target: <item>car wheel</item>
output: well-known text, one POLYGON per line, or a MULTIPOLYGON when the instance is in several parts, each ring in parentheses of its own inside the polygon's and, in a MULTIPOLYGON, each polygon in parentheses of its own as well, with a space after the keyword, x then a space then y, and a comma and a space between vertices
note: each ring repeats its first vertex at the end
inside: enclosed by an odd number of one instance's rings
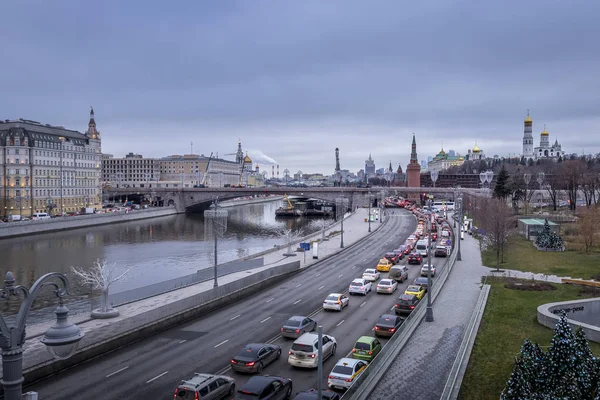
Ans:
POLYGON ((236 387, 235 384, 232 384, 230 387, 229 391, 228 392, 228 396, 232 397, 233 395, 234 397, 236 387))
POLYGON ((336 352, 337 346, 335 343, 332 348, 332 350, 330 356, 334 356, 336 352))
POLYGON ((261 373, 263 369, 263 363, 261 362, 260 361, 257 367, 257 373, 261 373))
POLYGON ((276 354, 276 359, 280 359, 281 355, 281 350, 278 350, 276 354))
POLYGON ((292 392, 292 388, 293 387, 289 386, 286 392, 285 398, 288 399, 292 398, 291 397, 292 392))

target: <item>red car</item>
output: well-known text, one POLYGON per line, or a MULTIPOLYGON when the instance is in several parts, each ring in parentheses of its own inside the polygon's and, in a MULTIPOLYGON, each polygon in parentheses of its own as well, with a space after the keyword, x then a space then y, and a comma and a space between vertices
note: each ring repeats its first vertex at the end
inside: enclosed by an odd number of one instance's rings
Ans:
POLYGON ((422 258, 420 254, 416 253, 412 253, 408 256, 407 263, 410 264, 416 264, 420 265, 422 261, 422 258))
POLYGON ((438 236, 437 233, 433 232, 432 232, 431 236, 431 240, 433 241, 437 241, 438 236))

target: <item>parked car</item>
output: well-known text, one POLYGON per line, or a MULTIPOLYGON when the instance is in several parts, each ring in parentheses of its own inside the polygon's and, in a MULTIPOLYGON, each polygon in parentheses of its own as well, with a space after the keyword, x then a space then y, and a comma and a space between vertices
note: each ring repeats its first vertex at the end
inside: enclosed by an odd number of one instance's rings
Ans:
POLYGON ((394 310, 397 315, 409 314, 413 311, 420 301, 418 297, 414 295, 410 294, 402 294, 398 299, 394 306, 394 310))
POLYGON ((315 330, 317 325, 316 321, 310 318, 302 316, 293 316, 287 320, 281 328, 281 334, 283 337, 294 338, 298 338, 303 334, 315 330))
POLYGON ((231 368, 238 372, 255 373, 261 373, 264 367, 265 366, 280 358, 281 354, 281 347, 273 344, 256 343, 252 343, 246 345, 235 357, 231 359, 231 368))
POLYGON ((239 389, 234 398, 234 400, 255 400, 259 399, 264 400, 279 400, 290 399, 292 392, 292 380, 289 378, 274 376, 253 376, 239 389))
MULTIPOLYGON (((314 333, 305 333, 294 341, 289 352, 288 363, 294 367, 317 368, 318 364, 318 335, 314 333)), ((337 347, 336 339, 333 336, 322 334, 323 352, 323 360, 335 355, 337 347)))
POLYGON ((206 400, 218 400, 233 396, 235 392, 235 380, 229 376, 221 375, 216 375, 201 373, 197 373, 191 378, 183 381, 175 390, 174 399, 187 400, 201 399, 206 400))
POLYGON ((390 337, 394 334, 404 321, 404 319, 396 315, 384 314, 378 320, 374 327, 374 334, 377 336, 390 337))

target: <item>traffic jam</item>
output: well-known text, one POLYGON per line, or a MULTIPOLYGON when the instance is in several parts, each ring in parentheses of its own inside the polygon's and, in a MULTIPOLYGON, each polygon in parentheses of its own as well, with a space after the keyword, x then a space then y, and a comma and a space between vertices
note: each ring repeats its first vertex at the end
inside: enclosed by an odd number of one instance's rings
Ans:
MULTIPOLYGON (((429 264, 431 264, 431 278, 436 276, 435 262, 427 262, 427 257, 448 257, 452 249, 452 232, 444 210, 426 209, 411 206, 407 208, 418 221, 416 229, 400 246, 383 254, 377 265, 366 269, 361 275, 350 282, 347 291, 340 293, 331 293, 324 298, 321 311, 344 313, 350 304, 352 296, 366 296, 371 292, 384 295, 395 295, 401 283, 407 283, 405 290, 398 296, 390 310, 373 321, 372 335, 357 337, 351 352, 339 358, 327 376, 322 399, 340 399, 343 392, 352 386, 364 372, 368 365, 382 350, 386 340, 392 337, 421 301, 425 301, 428 286, 429 264), (420 269, 417 278, 409 283, 409 270, 415 266, 420 269), (427 229, 428 220, 432 221, 431 228, 427 229)), ((291 378, 261 374, 266 366, 283 358, 288 364, 298 369, 316 369, 318 365, 319 350, 317 328, 318 322, 309 316, 296 315, 290 317, 280 328, 280 336, 294 341, 288 351, 273 343, 249 343, 230 359, 230 367, 233 371, 254 375, 238 388, 234 378, 226 375, 196 374, 191 378, 182 382, 175 390, 174 399, 192 400, 230 398, 244 400, 268 399, 275 400, 293 398, 293 383, 291 378)), ((322 360, 335 359, 338 345, 335 337, 324 333, 322 337, 322 360)), ((317 399, 316 388, 295 393, 293 400, 317 399)))

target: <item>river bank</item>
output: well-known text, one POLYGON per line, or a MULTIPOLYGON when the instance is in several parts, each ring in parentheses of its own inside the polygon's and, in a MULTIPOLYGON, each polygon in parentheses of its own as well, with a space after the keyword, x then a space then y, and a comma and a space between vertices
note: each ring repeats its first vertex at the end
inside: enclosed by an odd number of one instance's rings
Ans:
POLYGON ((266 197, 263 197, 247 199, 233 200, 227 200, 219 203, 219 207, 225 208, 243 205, 254 204, 283 200, 283 196, 270 196, 266 197))
POLYGON ((12 222, 0 224, 0 239, 4 239, 23 236, 47 233, 110 224, 120 223, 145 219, 167 216, 177 214, 175 207, 158 207, 153 208, 138 210, 86 215, 82 215, 70 217, 54 218, 45 220, 12 222))

